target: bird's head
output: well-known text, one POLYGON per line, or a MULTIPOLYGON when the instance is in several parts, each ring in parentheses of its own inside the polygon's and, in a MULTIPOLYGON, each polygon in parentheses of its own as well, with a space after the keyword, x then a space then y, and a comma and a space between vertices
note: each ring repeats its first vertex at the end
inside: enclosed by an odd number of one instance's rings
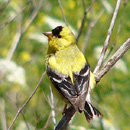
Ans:
POLYGON ((51 52, 55 52, 63 49, 74 43, 75 43, 75 37, 70 29, 71 28, 69 28, 65 26, 63 27, 64 26, 59 26, 55 28, 50 32, 44 32, 43 34, 47 36, 48 38, 49 49, 51 52))

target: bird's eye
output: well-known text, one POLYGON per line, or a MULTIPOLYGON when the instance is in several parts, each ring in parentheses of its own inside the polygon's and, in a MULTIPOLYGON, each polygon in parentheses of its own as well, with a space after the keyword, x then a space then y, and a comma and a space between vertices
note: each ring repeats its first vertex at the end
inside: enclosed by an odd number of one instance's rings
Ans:
POLYGON ((60 38, 61 38, 60 33, 62 30, 62 26, 59 26, 57 27, 52 30, 52 34, 57 37, 60 38))

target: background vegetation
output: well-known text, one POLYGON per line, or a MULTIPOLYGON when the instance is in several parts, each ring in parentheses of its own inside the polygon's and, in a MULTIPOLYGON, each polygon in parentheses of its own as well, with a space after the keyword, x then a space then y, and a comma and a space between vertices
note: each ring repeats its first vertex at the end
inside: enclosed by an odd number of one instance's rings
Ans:
MULTIPOLYGON (((0 111, 0 129, 6 130, 12 122, 18 110, 28 98, 31 94, 36 86, 43 72, 46 70, 45 61, 47 49, 47 38, 41 32, 49 31, 58 25, 65 25, 61 11, 57 0, 6 0, 0 0, 0 111)), ((83 114, 76 114, 70 124, 69 129, 77 130, 94 129, 103 129, 107 130, 111 129, 128 130, 130 127, 129 121, 130 121, 130 72, 129 74, 130 66, 130 61, 129 59, 130 51, 128 51, 108 74, 105 75, 101 81, 91 93, 92 101, 95 105, 104 115, 104 117, 99 119, 94 119, 91 123, 87 123, 83 114)), ((91 66, 92 71, 96 65, 98 59, 106 36, 115 6, 116 1, 112 0, 86 0, 86 6, 89 8, 84 28, 78 43, 79 48, 83 51, 91 66), (88 41, 85 49, 86 40, 88 41)), ((24 109, 16 121, 13 127, 14 130, 29 130, 53 129, 55 122, 51 115, 52 108, 50 96, 50 90, 47 76, 45 76, 38 90, 29 103, 24 109)), ((130 37, 130 4, 128 0, 122 0, 110 42, 108 53, 106 57, 106 61, 120 46, 124 42, 130 37)), ((62 0, 63 9, 67 20, 75 35, 77 36, 84 14, 83 2, 78 0, 62 0)), ((64 103, 60 101, 54 96, 56 120, 57 122, 61 119, 64 103)))

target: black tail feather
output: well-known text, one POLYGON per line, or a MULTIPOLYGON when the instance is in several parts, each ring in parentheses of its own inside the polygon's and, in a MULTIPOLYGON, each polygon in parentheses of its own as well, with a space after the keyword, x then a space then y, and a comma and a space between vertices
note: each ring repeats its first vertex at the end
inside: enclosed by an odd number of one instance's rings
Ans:
POLYGON ((104 115, 102 114, 90 103, 89 102, 85 102, 84 113, 87 121, 90 122, 93 118, 95 116, 100 117, 104 115))

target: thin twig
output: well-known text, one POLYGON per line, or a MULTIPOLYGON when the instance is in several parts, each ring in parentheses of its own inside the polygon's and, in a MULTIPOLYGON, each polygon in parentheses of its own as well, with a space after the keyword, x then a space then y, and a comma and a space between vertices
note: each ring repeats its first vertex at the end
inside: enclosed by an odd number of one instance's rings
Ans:
POLYGON ((40 0, 40 1, 36 7, 35 8, 33 12, 32 13, 31 17, 28 19, 23 27, 22 32, 23 34, 26 30, 27 31, 28 28, 31 24, 37 15, 39 10, 40 10, 42 4, 42 0, 40 0))
POLYGON ((68 23, 65 16, 62 5, 60 0, 58 0, 59 5, 62 13, 63 18, 65 22, 66 26, 68 26, 68 23))
MULTIPOLYGON (((77 38, 76 39, 76 44, 77 44, 80 37, 83 31, 85 24, 87 14, 90 9, 92 10, 94 2, 95 2, 95 0, 91 0, 91 4, 87 9, 86 6, 85 2, 86 1, 82 0, 83 2, 82 1, 84 9, 84 14, 82 20, 81 25, 79 29, 77 38)), ((90 19, 90 21, 91 21, 91 20, 90 19)))
POLYGON ((7 126, 6 117, 5 104, 5 100, 3 99, 1 99, 1 107, 0 105, 1 109, 1 123, 3 130, 7 130, 7 126))
POLYGON ((103 62, 105 54, 106 54, 106 51, 108 47, 110 38, 112 33, 113 27, 114 27, 118 12, 120 6, 121 0, 117 0, 117 1, 114 13, 113 14, 112 21, 111 19, 110 27, 109 27, 106 39, 104 43, 104 46, 101 53, 100 57, 96 66, 94 70, 94 74, 95 72, 96 74, 97 70, 98 72, 103 62))
POLYGON ((15 116, 15 117, 12 122, 8 129, 8 130, 12 130, 11 129, 13 126, 19 115, 22 111, 32 98, 36 92, 42 81, 46 72, 43 72, 43 73, 36 87, 28 99, 23 105, 21 108, 20 107, 15 116))
POLYGON ((30 130, 29 126, 26 120, 25 116, 23 112, 21 112, 21 114, 25 123, 25 124, 27 128, 27 130, 30 130))
POLYGON ((21 31, 19 31, 15 34, 17 35, 15 36, 9 51, 6 58, 7 60, 11 60, 16 49, 20 40, 22 33, 21 35, 21 31))
MULTIPOLYGON (((17 96, 17 93, 15 93, 14 95, 15 97, 15 101, 13 98, 12 101, 14 104, 16 108, 17 111, 19 108, 17 96)), ((25 116, 23 112, 21 112, 21 114, 25 123, 25 124, 27 128, 27 130, 30 130, 29 126, 26 120, 25 116)), ((10 99, 11 99, 11 98, 10 97, 10 99)))
POLYGON ((87 43, 88 41, 90 36, 92 27, 93 17, 93 4, 95 1, 96 0, 91 0, 91 4, 90 17, 89 24, 85 38, 85 41, 82 46, 81 50, 84 54, 86 49, 87 43))
POLYGON ((116 44, 118 41, 119 37, 122 27, 123 23, 125 19, 124 18, 126 6, 128 1, 126 0, 127 1, 123 1, 123 12, 122 10, 121 14, 122 12, 120 21, 119 26, 117 32, 115 41, 113 45, 111 47, 109 52, 105 58, 104 61, 106 61, 111 54, 113 50, 116 45, 116 44))
POLYGON ((92 28, 94 28, 94 27, 98 21, 101 17, 104 12, 104 9, 102 9, 99 13, 96 19, 94 21, 91 17, 88 29, 85 37, 84 44, 82 48, 82 52, 85 53, 88 43, 90 37, 91 31, 92 33, 92 28))
POLYGON ((85 0, 82 0, 84 10, 84 14, 82 19, 80 29, 79 27, 78 35, 76 39, 76 44, 77 44, 83 30, 85 24, 86 18, 86 17, 88 10, 86 10, 86 5, 85 0))
POLYGON ((43 128, 43 130, 46 130, 49 124, 51 116, 51 113, 50 113, 46 122, 43 128))
POLYGON ((1 9, 0 10, 1 13, 7 6, 11 1, 12 0, 9 0, 3 4, 1 9))
POLYGON ((117 32, 116 41, 114 45, 116 45, 116 42, 118 42, 120 31, 121 33, 122 26, 124 22, 125 18, 124 18, 126 11, 125 13, 127 3, 129 2, 127 1, 123 1, 123 10, 122 8, 123 12, 122 10, 121 14, 122 12, 119 25, 117 32))
MULTIPOLYGON (((21 28, 22 20, 22 14, 20 13, 18 17, 18 22, 17 20, 18 25, 17 23, 18 29, 18 30, 15 36, 9 51, 6 58, 7 60, 11 60, 12 57, 16 49, 21 37, 22 34, 21 31, 22 26, 21 28)), ((19 6, 22 4, 20 2, 22 1, 19 1, 19 6)))
POLYGON ((54 130, 56 126, 56 118, 55 107, 54 98, 51 87, 50 88, 50 104, 52 111, 51 110, 52 119, 54 126, 54 130))
POLYGON ((26 8, 30 2, 29 0, 26 5, 13 17, 9 19, 5 22, 1 24, 0 25, 0 29, 1 29, 11 22, 23 12, 26 8))

